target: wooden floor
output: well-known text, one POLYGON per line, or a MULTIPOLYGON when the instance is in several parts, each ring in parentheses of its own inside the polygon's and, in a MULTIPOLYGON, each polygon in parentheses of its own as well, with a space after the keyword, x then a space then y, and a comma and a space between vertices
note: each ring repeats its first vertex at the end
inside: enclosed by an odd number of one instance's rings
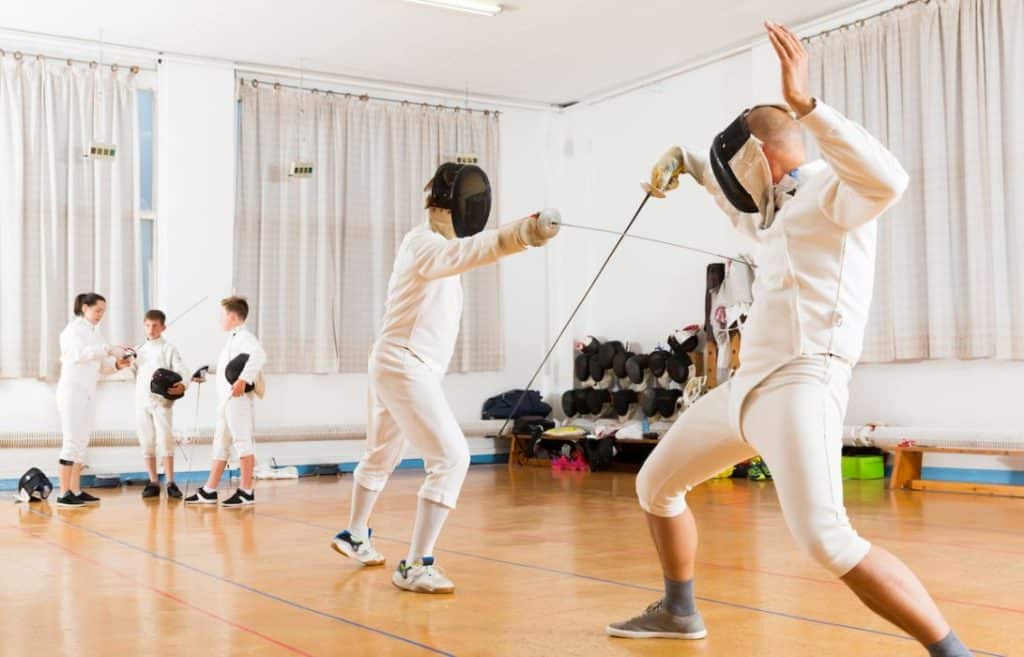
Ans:
MULTIPOLYGON (((660 575, 634 496, 632 475, 560 473, 539 469, 475 466, 436 554, 456 583, 456 595, 431 597, 400 592, 390 584, 391 568, 404 555, 421 474, 409 471, 396 474, 374 517, 378 548, 390 559, 385 568, 362 569, 328 549, 331 537, 345 522, 351 478, 260 483, 258 508, 234 511, 160 503, 144 504, 137 488, 102 493, 102 507, 83 511, 59 511, 53 506, 10 504, 0 530, 0 655, 134 656, 369 655, 689 656, 918 656, 925 652, 865 610, 847 590, 799 553, 787 535, 772 485, 729 480, 713 482, 692 491, 690 499, 702 532, 697 589, 710 634, 704 642, 636 641, 606 638, 604 624, 634 614, 659 596, 660 575)), ((849 482, 846 488, 851 515, 861 534, 903 556, 922 577, 963 639, 980 655, 1024 655, 1024 501, 917 492, 886 492, 881 482, 849 482)))

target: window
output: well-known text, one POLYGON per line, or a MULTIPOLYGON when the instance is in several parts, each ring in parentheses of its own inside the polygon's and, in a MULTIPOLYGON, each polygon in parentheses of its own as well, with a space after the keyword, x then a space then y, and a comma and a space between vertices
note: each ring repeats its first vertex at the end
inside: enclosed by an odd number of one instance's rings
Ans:
POLYGON ((150 309, 154 300, 155 278, 154 258, 155 248, 154 172, 154 119, 155 111, 154 104, 155 96, 152 89, 138 89, 137 94, 139 137, 139 203, 138 214, 140 225, 140 239, 142 288, 142 305, 144 309, 150 309))

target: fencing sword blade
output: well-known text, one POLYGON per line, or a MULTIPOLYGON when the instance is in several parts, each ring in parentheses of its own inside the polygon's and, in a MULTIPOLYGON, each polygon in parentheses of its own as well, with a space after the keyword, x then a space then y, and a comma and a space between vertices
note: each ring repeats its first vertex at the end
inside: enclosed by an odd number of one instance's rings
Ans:
MULTIPOLYGON (((630 234, 625 236, 627 237, 636 240, 660 244, 712 256, 756 268, 757 266, 742 259, 679 243, 646 236, 630 234)), ((618 235, 620 234, 612 230, 563 222, 557 223, 561 227, 590 231, 613 235, 618 235)))
MULTIPOLYGON (((639 206, 611 249, 572 312, 552 342, 540 363, 527 383, 508 417, 503 424, 497 435, 503 435, 510 421, 515 414, 533 384, 585 301, 606 268, 610 261, 632 226, 651 197, 651 193, 647 192, 639 206)), ((560 216, 558 225, 566 225, 560 221, 560 216)))

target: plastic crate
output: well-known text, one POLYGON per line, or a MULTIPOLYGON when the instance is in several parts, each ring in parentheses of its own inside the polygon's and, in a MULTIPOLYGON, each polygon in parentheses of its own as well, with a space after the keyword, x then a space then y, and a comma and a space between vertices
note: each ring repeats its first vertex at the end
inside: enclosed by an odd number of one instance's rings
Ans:
POLYGON ((869 456, 846 456, 842 457, 842 475, 843 479, 863 480, 875 480, 884 478, 884 458, 881 456, 867 455, 869 456))

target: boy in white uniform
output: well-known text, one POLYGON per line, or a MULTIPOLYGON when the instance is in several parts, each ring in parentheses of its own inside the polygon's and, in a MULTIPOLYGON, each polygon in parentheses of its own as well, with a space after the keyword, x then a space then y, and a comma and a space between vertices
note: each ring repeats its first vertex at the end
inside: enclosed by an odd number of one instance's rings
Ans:
POLYGON ((784 518, 797 543, 857 595, 871 609, 918 640, 933 657, 966 657, 970 654, 951 629, 921 583, 900 559, 860 537, 852 528, 844 506, 840 460, 850 372, 859 357, 873 286, 877 218, 901 197, 909 178, 894 156, 862 128, 809 94, 807 54, 798 38, 783 26, 767 23, 769 35, 781 62, 783 93, 796 118, 778 106, 759 106, 747 111, 715 138, 708 161, 676 146, 663 156, 652 172, 652 194, 676 187, 679 173, 688 173, 709 190, 735 226, 759 243, 753 303, 745 329, 739 368, 732 379, 707 394, 680 416, 649 457, 637 477, 637 492, 661 561, 665 595, 636 617, 606 626, 610 635, 629 638, 701 639, 708 634, 695 603, 693 587, 698 530, 686 503, 686 492, 724 468, 760 452, 770 464, 784 518), (820 146, 825 161, 806 162, 800 124, 809 130, 820 146))
POLYGON ((454 350, 462 313, 461 274, 532 246, 542 246, 558 229, 542 229, 537 214, 492 230, 483 231, 490 208, 490 184, 479 167, 443 163, 429 184, 428 219, 411 230, 400 245, 389 283, 383 329, 369 356, 369 410, 366 452, 355 472, 349 525, 333 539, 333 549, 366 565, 382 565, 385 559, 372 546, 368 520, 376 500, 399 461, 407 439, 422 453, 427 474, 421 489, 412 540, 405 560, 399 563, 391 581, 399 588, 422 593, 453 593, 455 584, 434 564, 433 549, 449 511, 455 507, 470 460, 466 439, 443 394, 442 380, 454 350))
POLYGON ((266 362, 266 354, 258 338, 246 328, 245 321, 250 311, 246 298, 233 296, 221 300, 222 309, 221 328, 230 334, 215 366, 204 366, 195 373, 193 381, 204 383, 207 374, 215 375, 217 392, 219 397, 218 418, 213 441, 210 473, 207 483, 186 499, 185 504, 218 504, 217 487, 222 476, 229 456, 229 450, 233 446, 239 459, 241 473, 240 486, 231 497, 221 502, 221 507, 234 508, 250 506, 255 503, 253 484, 254 454, 254 393, 262 397, 263 381, 262 370, 266 362))
POLYGON ((142 498, 159 497, 160 489, 157 465, 158 457, 163 462, 168 498, 181 499, 183 495, 174 480, 173 401, 150 390, 154 372, 160 369, 172 371, 181 377, 181 381, 168 387, 167 391, 170 396, 184 396, 189 373, 176 347, 162 337, 166 326, 166 316, 161 310, 150 310, 145 314, 144 323, 147 341, 138 350, 131 368, 136 379, 135 405, 138 436, 150 481, 142 491, 142 498))

